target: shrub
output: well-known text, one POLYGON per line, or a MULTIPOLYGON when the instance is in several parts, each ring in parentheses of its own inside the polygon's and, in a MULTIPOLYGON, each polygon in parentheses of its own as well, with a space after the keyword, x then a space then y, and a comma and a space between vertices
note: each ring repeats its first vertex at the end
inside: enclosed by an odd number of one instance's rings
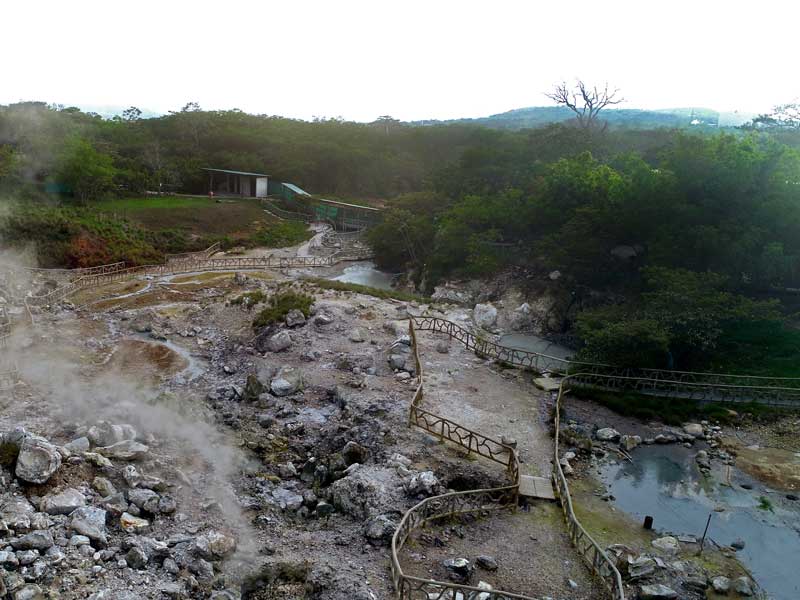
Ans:
POLYGON ((231 305, 241 305, 249 310, 256 304, 267 301, 267 297, 262 290, 258 290, 251 292, 247 292, 229 301, 231 305))
POLYGON ((314 297, 309 295, 292 291, 288 291, 273 295, 269 300, 269 306, 260 311, 253 322, 253 328, 259 328, 264 327, 283 320, 290 311, 295 309, 300 310, 307 318, 310 314, 310 309, 314 301, 314 297))

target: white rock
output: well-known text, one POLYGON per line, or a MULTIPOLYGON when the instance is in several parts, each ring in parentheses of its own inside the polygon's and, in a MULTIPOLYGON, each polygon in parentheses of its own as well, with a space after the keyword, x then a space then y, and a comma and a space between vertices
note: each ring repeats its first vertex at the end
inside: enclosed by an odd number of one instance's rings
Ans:
POLYGON ((671 554, 676 554, 680 549, 679 541, 674 536, 665 536, 651 541, 652 546, 664 552, 671 554))
POLYGON ((488 329, 494 326, 497 320, 497 309, 492 304, 488 303, 486 304, 476 304, 473 310, 473 319, 476 325, 484 329, 488 329))
POLYGON ((612 442, 618 441, 621 437, 619 432, 612 428, 608 427, 606 428, 602 428, 597 430, 595 434, 597 439, 601 441, 605 441, 612 442))

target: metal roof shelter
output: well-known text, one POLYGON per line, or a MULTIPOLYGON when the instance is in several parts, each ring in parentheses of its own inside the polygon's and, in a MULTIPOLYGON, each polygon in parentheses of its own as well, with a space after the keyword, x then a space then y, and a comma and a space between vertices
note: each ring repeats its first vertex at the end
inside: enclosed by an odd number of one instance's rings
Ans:
POLYGON ((293 184, 285 182, 282 182, 284 186, 285 186, 297 194, 306 196, 310 196, 310 194, 297 186, 293 184))
POLYGON ((209 173, 209 193, 220 195, 231 195, 247 197, 268 197, 268 174, 232 170, 226 169, 202 168, 209 173))
POLYGON ((204 168, 202 170, 219 173, 224 173, 234 175, 252 176, 261 177, 269 177, 268 174, 240 171, 224 169, 204 168))

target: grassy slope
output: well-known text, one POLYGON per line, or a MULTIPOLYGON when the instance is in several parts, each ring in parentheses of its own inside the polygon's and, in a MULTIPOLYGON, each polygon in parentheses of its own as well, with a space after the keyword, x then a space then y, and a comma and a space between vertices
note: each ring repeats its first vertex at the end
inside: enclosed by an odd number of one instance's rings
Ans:
POLYGON ((125 198, 102 201, 91 205, 98 210, 131 220, 150 230, 169 229, 178 229, 195 236, 227 236, 233 239, 245 240, 258 231, 262 231, 276 225, 276 219, 263 211, 257 201, 247 199, 218 202, 207 198, 197 197, 148 197, 146 198, 125 198))
POLYGON ((263 212, 256 201, 242 200, 218 203, 205 198, 161 197, 157 198, 125 198, 94 203, 86 207, 55 206, 35 203, 20 204, 10 208, 0 221, 0 238, 9 246, 24 246, 31 243, 36 245, 40 266, 53 267, 82 267, 124 260, 132 264, 160 263, 164 254, 200 250, 219 240, 225 248, 239 245, 248 246, 280 247, 294 245, 308 238, 310 234, 302 223, 280 221, 263 212))

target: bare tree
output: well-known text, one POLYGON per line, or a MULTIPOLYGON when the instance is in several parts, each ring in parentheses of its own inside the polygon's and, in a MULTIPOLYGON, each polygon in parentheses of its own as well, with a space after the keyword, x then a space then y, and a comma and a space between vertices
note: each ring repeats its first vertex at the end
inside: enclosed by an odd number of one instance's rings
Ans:
POLYGON ((800 102, 776 106, 771 113, 760 115, 752 120, 752 126, 761 127, 792 129, 800 129, 800 102))
POLYGON ((581 127, 587 129, 594 127, 599 122, 598 117, 601 110, 608 106, 619 104, 625 100, 621 97, 617 97, 619 89, 610 91, 607 82, 602 89, 595 86, 590 88, 582 80, 577 80, 575 86, 571 88, 564 82, 556 86, 553 92, 545 95, 558 104, 565 106, 574 112, 581 127))

